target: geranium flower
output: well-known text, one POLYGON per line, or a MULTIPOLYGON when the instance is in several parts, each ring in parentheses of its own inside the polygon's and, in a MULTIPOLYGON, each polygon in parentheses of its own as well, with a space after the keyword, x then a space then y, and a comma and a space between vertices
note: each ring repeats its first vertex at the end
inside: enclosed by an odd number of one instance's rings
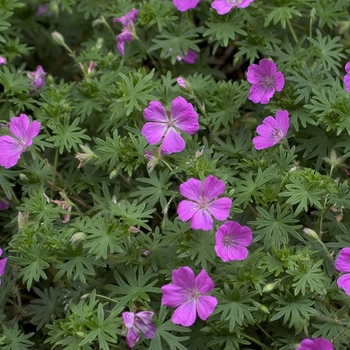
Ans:
POLYGON ((346 86, 346 91, 349 92, 350 92, 350 60, 345 66, 346 73, 347 73, 344 78, 344 82, 346 86))
POLYGON ((247 78, 248 82, 253 84, 250 90, 250 93, 248 99, 255 103, 259 102, 263 104, 267 104, 274 94, 275 90, 279 92, 283 89, 284 83, 284 77, 282 73, 278 71, 275 63, 270 60, 266 59, 262 59, 259 61, 259 65, 253 64, 248 67, 247 78))
POLYGON ((233 7, 244 8, 248 7, 250 3, 254 1, 255 0, 214 0, 214 1, 211 5, 211 7, 215 9, 219 15, 222 15, 228 13, 233 7))
POLYGON ((6 65, 7 61, 5 60, 7 59, 2 56, 0 56, 0 67, 2 65, 6 65))
POLYGON ((32 72, 27 72, 27 77, 31 79, 32 81, 29 83, 34 86, 35 86, 36 89, 38 89, 43 85, 44 81, 45 72, 42 67, 40 65, 35 68, 37 69, 32 72))
POLYGON ((0 156, 0 166, 4 166, 5 168, 9 168, 15 165, 18 161, 21 155, 25 150, 28 147, 32 144, 32 139, 37 136, 40 130, 40 124, 37 120, 30 124, 28 116, 22 113, 19 117, 12 118, 9 124, 9 128, 10 132, 14 135, 14 137, 8 136, 0 136, 0 147, 1 151, 0 156))
POLYGON ((141 331, 146 339, 150 339, 154 337, 156 330, 156 326, 152 322, 152 317, 155 312, 149 311, 143 311, 138 313, 128 312, 122 312, 123 321, 128 330, 126 338, 127 345, 131 348, 139 341, 141 331))
MULTIPOLYGON (((5 259, 0 259, 0 278, 3 274, 4 276, 4 273, 7 261, 8 258, 3 258, 5 259)), ((0 257, 2 254, 2 250, 0 247, 0 257)), ((0 279, 0 285, 2 284, 1 277, 0 279)))
POLYGON ((206 320, 212 313, 217 303, 217 298, 207 295, 214 288, 214 284, 212 280, 204 269, 195 277, 194 273, 191 268, 186 266, 172 271, 172 278, 173 284, 164 285, 161 289, 163 293, 163 296, 161 301, 162 305, 170 307, 177 308, 172 317, 172 322, 175 324, 179 324, 185 327, 190 326, 195 322, 197 312, 200 320, 206 320))
POLYGON ((303 340, 302 341, 299 346, 296 350, 334 350, 334 348, 333 344, 329 341, 323 338, 320 338, 310 339, 307 338, 303 340))
POLYGON ((150 144, 153 145, 159 142, 163 139, 161 146, 161 152, 169 154, 176 152, 181 152, 185 147, 185 142, 180 135, 178 129, 188 134, 194 134, 199 130, 198 115, 191 104, 187 102, 184 98, 179 96, 172 101, 172 105, 170 113, 168 113, 159 101, 151 101, 148 107, 144 111, 144 118, 149 121, 142 127, 142 133, 150 144))
POLYGON ((133 37, 134 29, 134 23, 138 14, 139 10, 133 9, 121 17, 115 18, 114 17, 114 22, 118 22, 122 24, 123 26, 122 32, 118 35, 116 36, 117 46, 118 49, 122 56, 123 54, 124 56, 124 43, 132 41, 133 37))
POLYGON ((200 0, 173 0, 174 5, 176 6, 179 11, 183 12, 196 7, 198 4, 200 0))
POLYGON ((215 199, 225 191, 225 183, 210 174, 205 180, 203 184, 202 181, 192 178, 180 185, 180 191, 182 195, 191 200, 184 200, 179 203, 177 212, 181 221, 187 221, 191 219, 191 228, 195 230, 200 229, 207 230, 211 230, 213 226, 212 214, 217 220, 226 220, 229 215, 231 204, 232 206, 232 200, 226 197, 215 199))
POLYGON ((346 273, 339 277, 337 281, 337 283, 338 287, 343 288, 346 294, 350 295, 350 248, 346 247, 348 248, 345 248, 341 249, 339 254, 335 261, 335 267, 338 271, 342 272, 346 272, 346 273))
POLYGON ((289 127, 289 118, 287 110, 278 110, 276 113, 276 119, 271 116, 266 117, 263 121, 263 124, 258 126, 256 130, 259 135, 253 138, 253 141, 255 149, 259 150, 271 147, 278 143, 286 137, 289 127))
POLYGON ((215 235, 216 239, 216 243, 215 248, 216 254, 225 262, 233 260, 244 260, 248 255, 248 251, 246 247, 250 245, 252 241, 252 232, 250 228, 246 226, 242 226, 238 223, 233 221, 229 221, 220 226, 215 235))

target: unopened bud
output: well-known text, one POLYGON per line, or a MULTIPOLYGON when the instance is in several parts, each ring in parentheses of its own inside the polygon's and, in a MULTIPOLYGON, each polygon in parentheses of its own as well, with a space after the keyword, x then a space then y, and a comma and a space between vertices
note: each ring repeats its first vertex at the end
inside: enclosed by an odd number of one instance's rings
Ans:
POLYGON ((254 306, 258 307, 259 310, 267 314, 271 314, 270 313, 267 307, 264 305, 257 302, 253 301, 254 306))
POLYGON ((55 31, 51 33, 51 35, 54 41, 59 44, 62 45, 66 44, 65 43, 63 36, 59 33, 59 32, 55 31))
POLYGON ((78 242, 84 239, 86 235, 84 232, 79 232, 75 233, 71 238, 70 240, 73 244, 74 243, 78 242))
POLYGON ((21 173, 19 175, 20 180, 25 181, 25 182, 29 181, 29 179, 25 174, 21 173))
POLYGON ((80 147, 83 151, 85 153, 82 153, 78 152, 75 156, 80 162, 78 166, 78 168, 79 168, 89 161, 90 160, 91 160, 99 157, 86 145, 80 145, 80 147))
POLYGON ((132 233, 139 233, 140 231, 137 227, 133 226, 132 225, 129 229, 129 232, 132 233))
POLYGON ((189 82, 182 78, 183 77, 179 77, 177 78, 176 79, 177 83, 181 90, 187 93, 191 93, 193 91, 192 87, 189 82))
POLYGON ((263 293, 268 293, 272 291, 272 290, 276 288, 277 284, 278 283, 270 283, 266 285, 265 285, 263 289, 263 293))
POLYGON ((319 240, 319 236, 317 234, 314 230, 308 228, 304 228, 303 231, 305 235, 314 240, 319 240))

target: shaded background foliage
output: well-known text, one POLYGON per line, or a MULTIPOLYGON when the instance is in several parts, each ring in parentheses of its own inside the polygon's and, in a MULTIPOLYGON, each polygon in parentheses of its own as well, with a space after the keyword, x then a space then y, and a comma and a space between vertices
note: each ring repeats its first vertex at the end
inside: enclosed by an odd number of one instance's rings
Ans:
POLYGON ((0 52, 9 62, 0 68, 0 119, 2 123, 23 112, 42 123, 41 133, 34 141, 31 152, 25 152, 16 168, 0 168, 0 196, 9 198, 10 210, 0 212, 1 245, 9 261, 0 291, 0 343, 3 349, 122 349, 126 348, 120 315, 123 310, 153 310, 157 333, 153 339, 140 342, 136 349, 292 349, 305 337, 323 337, 333 341, 336 349, 347 349, 349 341, 349 296, 337 288, 334 258, 340 249, 349 245, 349 218, 350 198, 346 160, 349 155, 349 94, 344 90, 343 71, 350 48, 349 0, 323 1, 256 0, 247 9, 235 9, 222 17, 210 8, 210 1, 201 1, 196 9, 183 13, 178 12, 170 0, 128 1, 57 0, 48 2, 0 0, 0 52), (191 177, 202 179, 211 174, 226 182, 226 195, 233 200, 230 218, 253 228, 254 240, 247 260, 223 263, 214 254, 214 232, 195 231, 177 218, 178 186, 191 177), (151 100, 159 100, 168 107, 179 94, 195 105, 194 97, 181 91, 174 79, 180 75, 187 79, 200 103, 204 103, 208 119, 200 113, 200 132, 186 139, 186 149, 181 153, 163 156, 152 172, 148 172, 143 150, 152 150, 140 132, 144 122, 142 112, 151 100), (214 280, 218 306, 207 322, 198 320, 190 329, 175 325, 170 320, 172 310, 162 307, 160 287, 169 283, 172 269, 188 265, 198 273, 203 267, 214 280), (285 88, 266 105, 254 104, 247 99, 250 87, 245 78, 246 67, 264 57, 272 58, 286 78, 285 88), (251 142, 255 128, 263 118, 281 109, 289 110, 291 126, 288 136, 291 152, 280 146, 257 152, 251 142), (125 57, 116 50, 115 36, 122 27, 112 21, 133 8, 140 10, 135 27, 139 39, 126 44, 125 57), (26 74, 40 64, 47 73, 45 85, 34 93, 26 74), (45 198, 43 192, 51 199, 65 200, 72 208, 70 222, 61 222, 67 211, 45 198), (200 55, 193 66, 176 60, 190 48, 200 55), (94 153, 80 169, 75 154, 88 152, 82 146, 87 145, 94 153), (53 30, 61 33, 72 54, 52 39, 53 30), (305 236, 303 226, 315 230, 317 240, 305 236), (86 70, 90 61, 97 62, 95 72, 89 75, 86 70), (36 16, 39 5, 46 5, 46 12, 36 16), (295 39, 289 29, 289 23, 294 29, 295 39))

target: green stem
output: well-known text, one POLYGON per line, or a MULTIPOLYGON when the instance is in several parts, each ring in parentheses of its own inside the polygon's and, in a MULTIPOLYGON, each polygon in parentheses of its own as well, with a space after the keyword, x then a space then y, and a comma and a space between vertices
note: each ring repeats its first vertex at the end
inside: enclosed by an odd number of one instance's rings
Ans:
MULTIPOLYGON (((118 304, 118 301, 115 300, 111 298, 98 294, 96 294, 97 297, 105 299, 111 301, 109 302, 114 302, 114 303, 118 304)), ((80 298, 84 298, 91 295, 91 293, 87 293, 89 294, 85 294, 80 298)))
POLYGON ((241 335, 247 339, 248 339, 253 342, 257 344, 262 348, 267 348, 267 346, 266 346, 262 343, 254 338, 244 333, 241 333, 241 335))
POLYGON ((287 19, 287 24, 290 30, 295 42, 298 44, 298 40, 295 33, 293 28, 288 18, 287 19))
POLYGON ((293 154, 292 153, 289 145, 287 140, 285 139, 283 139, 282 142, 283 145, 287 151, 290 155, 294 165, 295 165, 296 169, 297 167, 298 169, 299 165, 296 161, 293 154))

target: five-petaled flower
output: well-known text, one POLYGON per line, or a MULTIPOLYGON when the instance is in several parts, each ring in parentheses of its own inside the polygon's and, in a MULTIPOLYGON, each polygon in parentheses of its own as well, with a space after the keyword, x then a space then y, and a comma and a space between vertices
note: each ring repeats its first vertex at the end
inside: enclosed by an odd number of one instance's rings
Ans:
POLYGON ((148 107, 144 111, 144 117, 148 122, 142 127, 142 133, 151 145, 157 144, 163 138, 161 146, 161 152, 169 154, 183 151, 185 147, 185 142, 180 135, 178 129, 188 134, 194 134, 199 130, 198 115, 191 104, 187 102, 184 98, 179 96, 173 100, 170 113, 168 113, 159 101, 151 101, 148 107))
POLYGON ((334 348, 333 344, 329 341, 323 338, 316 338, 312 339, 306 338, 307 339, 303 339, 299 346, 296 350, 334 350, 334 348))
POLYGON ((15 136, 13 137, 6 135, 0 137, 0 147, 1 151, 0 156, 0 166, 4 166, 5 168, 9 168, 15 165, 18 161, 21 155, 25 150, 28 147, 32 144, 32 139, 37 136, 40 130, 40 124, 37 120, 30 124, 28 116, 22 113, 19 117, 12 118, 9 124, 9 128, 10 132, 15 136))
POLYGON ((161 289, 163 293, 163 296, 161 301, 162 305, 170 307, 177 308, 172 317, 172 322, 184 326, 184 327, 191 326, 195 321, 197 312, 200 319, 205 320, 211 315, 217 303, 217 299, 215 297, 207 295, 214 288, 214 284, 212 280, 204 269, 195 277, 194 273, 191 268, 186 266, 172 271, 172 278, 173 284, 164 285, 161 289))
POLYGON ((283 89, 284 83, 284 77, 282 73, 278 71, 275 63, 270 60, 266 59, 262 59, 259 61, 259 65, 253 64, 248 67, 247 76, 248 82, 253 84, 250 90, 250 93, 248 99, 256 103, 267 104, 273 96, 275 91, 279 92, 283 89))
POLYGON ((173 0, 174 5, 176 6, 179 11, 183 12, 196 7, 200 0, 173 0))
POLYGON ((121 17, 119 17, 114 19, 114 22, 118 22, 122 24, 123 26, 122 32, 118 35, 116 36, 117 46, 119 51, 123 56, 124 54, 124 43, 132 41, 133 37, 134 37, 133 32, 134 34, 134 23, 136 19, 137 15, 139 11, 135 9, 133 9, 121 17))
POLYGON ((184 60, 183 61, 188 64, 194 64, 198 56, 193 50, 188 50, 187 54, 184 54, 183 52, 183 57, 181 56, 177 56, 177 60, 180 61, 184 60))
POLYGON ((350 92, 350 60, 345 66, 346 73, 347 73, 344 78, 344 82, 346 87, 346 91, 349 92, 350 92))
POLYGON ((156 326, 152 322, 152 317, 155 312, 149 311, 143 311, 138 313, 130 312, 122 312, 123 321, 128 330, 127 332, 126 339, 127 344, 131 349, 139 340, 141 331, 146 339, 150 339, 154 337, 156 330, 156 326))
POLYGON ((248 251, 246 247, 250 245, 252 241, 252 232, 250 228, 246 226, 242 226, 238 223, 233 221, 229 221, 220 226, 215 235, 216 241, 215 250, 217 255, 225 262, 233 260, 242 260, 246 259, 248 255, 248 251))
MULTIPOLYGON (((0 259, 0 278, 3 274, 4 276, 4 273, 7 261, 8 258, 3 258, 5 259, 0 259)), ((2 250, 0 247, 0 257, 2 254, 2 250)), ((1 277, 0 279, 0 285, 2 284, 1 277)))
POLYGON ((233 7, 244 8, 248 7, 250 3, 254 1, 255 0, 214 0, 212 4, 211 3, 211 7, 215 9, 219 15, 223 15, 229 12, 233 7))
POLYGON ((27 72, 27 77, 32 80, 31 81, 30 84, 34 86, 37 90, 38 89, 43 85, 44 81, 45 72, 41 66, 39 64, 33 72, 27 72))
POLYGON ((346 273, 339 277, 337 281, 337 283, 338 287, 343 288, 346 294, 350 295, 350 248, 346 246, 346 248, 341 249, 339 254, 335 261, 335 267, 338 271, 342 272, 346 272, 346 273))
POLYGON ((180 191, 182 195, 191 200, 184 200, 179 203, 177 212, 181 221, 187 221, 191 219, 191 228, 195 230, 200 229, 207 230, 211 230, 213 226, 212 214, 217 220, 226 220, 229 215, 231 204, 232 206, 232 200, 227 197, 216 199, 225 191, 225 183, 210 174, 203 182, 199 180, 192 178, 180 185, 180 191))
POLYGON ((266 117, 263 121, 263 124, 258 126, 256 130, 259 135, 253 138, 253 141, 255 149, 259 150, 272 147, 286 137, 289 127, 289 118, 287 110, 278 110, 276 113, 276 119, 271 116, 266 117))

